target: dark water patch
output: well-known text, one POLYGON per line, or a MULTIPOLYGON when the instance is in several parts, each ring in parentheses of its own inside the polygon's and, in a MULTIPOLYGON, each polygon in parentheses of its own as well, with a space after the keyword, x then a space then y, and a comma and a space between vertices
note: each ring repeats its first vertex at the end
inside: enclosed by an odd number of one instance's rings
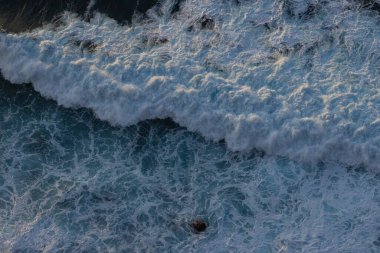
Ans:
POLYGON ((41 0, 37 1, 29 0, 0 0, 0 25, 6 32, 20 32, 35 28, 47 22, 52 22, 57 15, 65 10, 78 13, 82 15, 85 13, 90 0, 41 0))
POLYGON ((373 244, 378 247, 380 248, 380 236, 378 236, 377 240, 374 241, 373 244))
POLYGON ((5 0, 0 0, 0 28, 4 29, 7 32, 16 33, 26 31, 40 26, 46 23, 56 22, 57 18, 64 11, 68 11, 76 13, 86 19, 90 18, 95 10, 105 14, 121 23, 130 23, 134 14, 137 13, 144 13, 151 8, 157 3, 157 0, 97 0, 90 10, 89 8, 90 0, 41 0, 37 1, 27 0, 15 0, 11 1, 5 0))
POLYGON ((180 11, 180 7, 182 2, 184 1, 182 0, 175 0, 173 6, 171 10, 171 14, 174 14, 180 11))
POLYGON ((380 3, 375 1, 376 0, 360 0, 359 2, 361 6, 361 8, 366 9, 372 10, 376 11, 380 13, 380 3))
POLYGON ((313 18, 313 17, 319 13, 328 2, 329 1, 306 1, 306 3, 300 3, 296 1, 292 0, 285 0, 282 2, 283 8, 285 11, 284 13, 296 18, 305 20, 313 18), (300 6, 298 5, 303 5, 301 4, 305 4, 304 6, 300 6))
POLYGON ((153 7, 159 1, 155 0, 116 0, 112 1, 108 0, 97 0, 93 8, 95 10, 106 14, 120 23, 130 23, 134 14, 137 13, 145 13, 149 9, 153 7))

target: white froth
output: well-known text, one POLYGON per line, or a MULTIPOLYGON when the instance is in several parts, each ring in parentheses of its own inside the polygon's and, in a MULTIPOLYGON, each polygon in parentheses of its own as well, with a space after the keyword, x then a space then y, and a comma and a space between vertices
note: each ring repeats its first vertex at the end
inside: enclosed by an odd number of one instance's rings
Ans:
POLYGON ((281 12, 279 1, 267 1, 243 2, 238 5, 221 1, 187 1, 183 2, 180 12, 169 18, 169 5, 162 4, 162 17, 151 10, 149 21, 137 23, 130 27, 122 27, 106 16, 96 15, 89 24, 70 14, 65 14, 62 26, 56 27, 48 26, 20 35, 0 34, 0 67, 5 78, 14 83, 32 82, 35 88, 43 95, 55 99, 62 106, 91 108, 99 118, 120 125, 130 125, 146 119, 170 117, 183 126, 215 140, 225 139, 229 148, 233 150, 246 151, 256 148, 271 154, 287 156, 301 162, 336 161, 351 165, 364 164, 377 169, 380 163, 379 124, 380 96, 379 92, 380 44, 379 19, 371 13, 346 7, 350 4, 339 1, 285 1, 297 17, 281 12), (307 18, 297 18, 311 5, 322 5, 317 12, 307 18), (203 30, 200 22, 202 15, 214 20, 214 28, 207 27, 203 30))

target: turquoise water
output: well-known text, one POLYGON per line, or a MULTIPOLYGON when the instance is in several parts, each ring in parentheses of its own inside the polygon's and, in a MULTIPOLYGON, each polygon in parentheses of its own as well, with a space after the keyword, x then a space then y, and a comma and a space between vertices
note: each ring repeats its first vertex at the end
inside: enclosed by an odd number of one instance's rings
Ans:
POLYGON ((12 253, 101 252, 152 252, 359 253, 380 253, 380 30, 379 1, 260 0, 249 1, 187 0, 162 0, 151 8, 154 1, 129 1, 108 5, 108 1, 79 1, 71 7, 64 0, 58 5, 51 1, 22 1, 0 7, 0 71, 4 78, 0 82, 0 252, 12 253), (206 231, 197 233, 190 224, 199 218, 207 223, 206 231), (52 22, 38 27, 43 21, 52 22))
POLYGON ((167 120, 146 121, 131 127, 114 127, 95 118, 91 112, 85 109, 68 109, 57 106, 55 102, 41 97, 28 85, 12 85, 2 80, 0 87, 1 96, 0 101, 0 247, 3 252, 354 252, 380 252, 380 174, 369 172, 364 168, 346 168, 331 164, 320 164, 316 166, 301 166, 281 157, 266 156, 263 152, 239 153, 228 151, 223 142, 212 142, 167 120), (203 218, 209 226, 204 233, 195 234, 188 224, 195 218, 203 218))

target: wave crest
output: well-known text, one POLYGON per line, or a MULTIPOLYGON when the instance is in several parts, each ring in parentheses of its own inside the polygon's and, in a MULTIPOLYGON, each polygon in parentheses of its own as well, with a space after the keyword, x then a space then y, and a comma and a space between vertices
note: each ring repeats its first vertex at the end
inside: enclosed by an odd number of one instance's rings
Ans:
MULTIPOLYGON (((120 26, 114 20, 97 13, 89 23, 69 13, 64 14, 61 26, 48 25, 30 32, 17 35, 0 34, 0 68, 5 78, 14 83, 31 82, 40 93, 57 101, 62 106, 91 108, 99 118, 118 125, 130 125, 146 119, 170 117, 178 123, 213 140, 225 139, 229 149, 240 151, 260 149, 270 154, 285 156, 304 162, 333 161, 351 165, 363 164, 377 169, 380 161, 378 118, 380 107, 379 81, 380 35, 377 31, 379 18, 371 13, 347 8, 347 4, 332 0, 324 4, 317 14, 302 20, 276 8, 278 1, 262 1, 234 3, 219 1, 184 1, 176 15, 172 16, 173 2, 165 2, 155 9, 147 12, 148 18, 131 26, 120 26)), ((298 14, 305 11, 304 5, 316 1, 289 1, 298 14)))

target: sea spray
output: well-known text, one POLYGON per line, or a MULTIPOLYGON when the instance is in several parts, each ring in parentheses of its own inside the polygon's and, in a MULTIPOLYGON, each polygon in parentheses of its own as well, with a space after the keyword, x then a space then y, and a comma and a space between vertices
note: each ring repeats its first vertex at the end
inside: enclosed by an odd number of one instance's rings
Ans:
POLYGON ((63 14, 60 27, 48 25, 30 32, 17 35, 0 34, 0 67, 5 78, 15 83, 31 82, 37 91, 67 107, 83 107, 92 109, 98 117, 115 125, 132 125, 147 119, 170 117, 176 122, 215 141, 224 139, 231 150, 239 151, 262 150, 269 154, 286 156, 297 161, 315 164, 319 161, 337 162, 347 165, 365 165, 377 170, 380 159, 378 113, 380 109, 379 94, 379 17, 375 12, 356 8, 358 2, 324 1, 315 2, 283 1, 244 1, 240 3, 207 1, 184 1, 175 16, 162 4, 147 12, 147 18, 130 26, 122 26, 104 15, 96 14, 88 23, 70 13, 63 14), (291 15, 285 10, 292 8, 298 13, 305 12, 305 5, 318 4, 318 13, 305 18, 301 15, 291 15), (209 26, 201 23, 206 21, 214 24, 209 26))

